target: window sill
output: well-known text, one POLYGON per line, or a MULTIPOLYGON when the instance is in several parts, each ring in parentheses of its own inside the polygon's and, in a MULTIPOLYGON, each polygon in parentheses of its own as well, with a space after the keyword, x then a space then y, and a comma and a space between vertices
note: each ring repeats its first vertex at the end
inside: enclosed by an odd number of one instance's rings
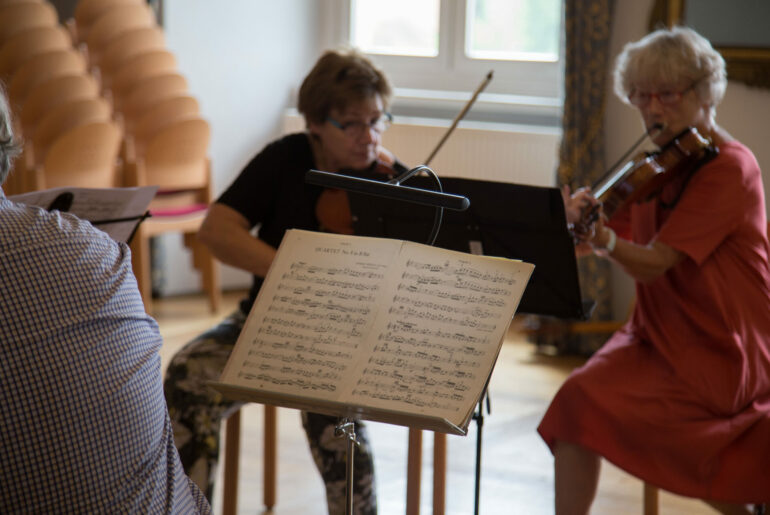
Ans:
MULTIPOLYGON (((562 108, 561 100, 555 98, 498 94, 482 92, 463 118, 464 121, 509 125, 528 126, 557 129, 561 128, 562 108)), ((467 92, 430 90, 407 88, 395 88, 393 104, 391 110, 398 122, 404 118, 416 118, 452 121, 463 109, 472 96, 467 92)))

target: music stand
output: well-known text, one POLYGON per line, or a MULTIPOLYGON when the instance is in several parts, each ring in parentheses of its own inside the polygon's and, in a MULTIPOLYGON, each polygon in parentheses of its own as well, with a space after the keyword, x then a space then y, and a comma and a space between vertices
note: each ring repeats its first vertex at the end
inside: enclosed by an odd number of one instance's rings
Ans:
MULTIPOLYGON (((481 254, 522 260, 534 264, 535 268, 516 312, 570 319, 584 320, 589 319, 595 303, 581 297, 573 239, 568 230, 561 192, 555 188, 458 178, 441 178, 444 189, 463 195, 469 199, 470 207, 464 211, 445 211, 442 227, 434 246, 475 254, 481 254)), ((350 204, 355 234, 420 241, 429 233, 432 224, 433 208, 375 197, 349 193, 350 204)), ((491 407, 486 388, 474 417, 477 423, 475 496, 475 513, 479 514, 481 446, 483 419, 483 404, 486 397, 488 414, 491 407)), ((426 177, 413 177, 409 183, 414 188, 430 189, 433 183, 426 177)))
MULTIPOLYGON (((464 211, 446 211, 435 246, 458 251, 517 259, 532 263, 536 267, 519 306, 517 312, 580 320, 589 319, 594 303, 581 297, 573 239, 568 231, 561 192, 555 188, 458 178, 441 178, 444 189, 461 194, 470 200, 470 207, 464 211)), ((349 193, 353 225, 355 234, 418 241, 424 240, 433 222, 433 208, 380 198, 349 193)), ((424 177, 413 177, 409 183, 411 187, 429 189, 432 181, 424 177)))

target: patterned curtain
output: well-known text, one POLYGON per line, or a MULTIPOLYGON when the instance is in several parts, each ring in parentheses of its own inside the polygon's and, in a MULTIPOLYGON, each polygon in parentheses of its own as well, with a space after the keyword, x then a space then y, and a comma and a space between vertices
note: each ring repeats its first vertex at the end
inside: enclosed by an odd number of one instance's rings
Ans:
MULTIPOLYGON (((561 143, 557 176, 557 185, 569 184, 572 189, 590 185, 604 174, 604 121, 605 99, 611 85, 607 79, 611 62, 609 48, 614 0, 565 0, 565 92, 563 122, 563 138, 561 143)), ((579 274, 583 296, 597 301, 592 320, 607 320, 611 318, 611 301, 610 266, 606 260, 591 256, 579 258, 579 274)), ((605 341, 607 334, 593 335, 568 334, 564 331, 546 331, 559 340, 550 342, 562 351, 589 355, 605 341)))

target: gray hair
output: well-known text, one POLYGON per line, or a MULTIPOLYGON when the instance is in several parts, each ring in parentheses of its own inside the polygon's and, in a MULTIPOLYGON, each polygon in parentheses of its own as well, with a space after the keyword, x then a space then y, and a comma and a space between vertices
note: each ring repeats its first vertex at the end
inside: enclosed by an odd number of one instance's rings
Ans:
POLYGON ((12 167, 14 158, 21 152, 21 146, 14 138, 11 113, 5 90, 0 81, 0 184, 4 183, 12 167))
POLYGON ((637 42, 627 43, 616 59, 614 74, 614 91, 621 100, 628 103, 628 98, 634 88, 648 84, 679 86, 695 85, 695 91, 699 98, 711 106, 713 116, 716 107, 722 99, 727 85, 727 79, 724 59, 712 46, 709 41, 690 28, 682 27, 654 31, 637 42))

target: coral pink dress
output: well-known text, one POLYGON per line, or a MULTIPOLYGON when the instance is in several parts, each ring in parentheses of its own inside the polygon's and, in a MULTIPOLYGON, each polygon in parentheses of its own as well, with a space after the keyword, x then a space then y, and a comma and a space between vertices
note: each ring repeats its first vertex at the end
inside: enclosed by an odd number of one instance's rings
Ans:
MULTIPOLYGON (((631 319, 584 366, 573 372, 556 395, 537 430, 551 449, 556 440, 576 443, 594 451, 635 476, 671 492, 702 499, 744 503, 770 502, 770 273, 766 215, 761 173, 753 155, 746 147, 735 141, 723 144, 717 157, 694 173, 674 208, 663 208, 658 200, 632 206, 614 224, 620 234, 642 245, 656 239, 686 254, 685 259, 656 280, 636 286, 637 301, 631 319)), ((673 201, 678 187, 671 185, 660 198, 673 201)))

